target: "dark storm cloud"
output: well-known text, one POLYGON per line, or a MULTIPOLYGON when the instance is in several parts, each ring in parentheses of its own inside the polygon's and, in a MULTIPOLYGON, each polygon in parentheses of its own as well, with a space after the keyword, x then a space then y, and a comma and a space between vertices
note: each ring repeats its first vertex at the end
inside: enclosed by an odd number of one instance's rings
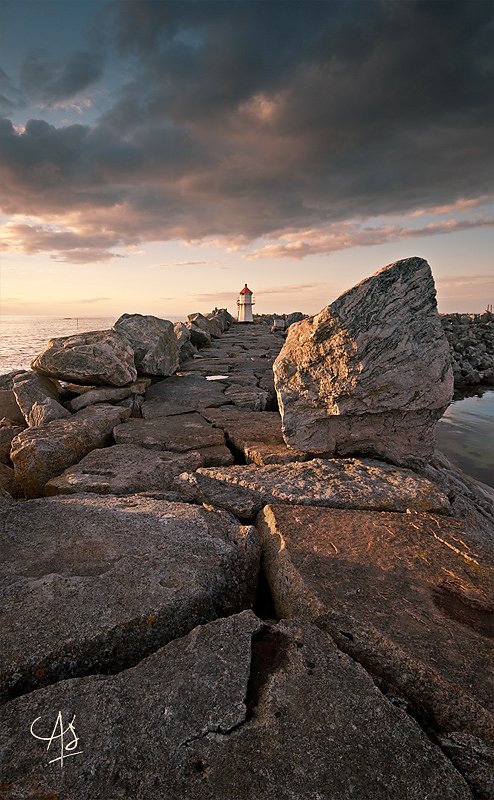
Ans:
POLYGON ((66 60, 57 59, 42 49, 33 49, 28 52, 24 59, 20 69, 20 85, 22 90, 32 101, 40 102, 49 106, 71 99, 97 81, 102 75, 102 58, 94 52, 84 51, 73 52, 66 60))
MULTIPOLYGON (((492 134, 493 111, 492 12, 488 2, 314 2, 310 1, 202 2, 130 0, 114 4, 113 30, 119 53, 134 72, 95 127, 73 126, 58 130, 40 121, 31 121, 20 136, 5 122, 0 127, 0 178, 7 190, 0 199, 5 212, 51 215, 63 212, 78 214, 86 237, 110 230, 119 243, 150 239, 224 237, 241 244, 265 234, 274 238, 279 232, 321 227, 377 215, 407 212, 491 194, 493 185, 492 134)), ((62 65, 39 53, 30 55, 23 64, 23 87, 48 104, 70 96, 98 78, 100 66, 81 52, 62 65)))

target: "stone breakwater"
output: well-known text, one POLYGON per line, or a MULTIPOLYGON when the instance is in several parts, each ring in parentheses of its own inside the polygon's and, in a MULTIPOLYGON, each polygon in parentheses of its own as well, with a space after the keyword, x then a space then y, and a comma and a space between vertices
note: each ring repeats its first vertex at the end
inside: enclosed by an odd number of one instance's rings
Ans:
POLYGON ((0 690, 1 798, 93 800, 108 798, 258 800, 269 797, 288 799, 491 798, 494 794, 493 648, 494 493, 452 467, 433 447, 433 422, 452 395, 450 354, 437 316, 431 272, 423 259, 406 259, 374 275, 313 318, 292 325, 286 341, 269 320, 237 326, 224 310, 172 325, 156 318, 125 314, 112 330, 52 341, 27 372, 2 378, 0 535, 2 596, 0 690), (60 713, 65 734, 49 747, 29 732, 50 738, 60 713), (420 354, 441 380, 434 390, 420 364, 420 354))
POLYGON ((441 315, 441 322, 452 351, 455 387, 460 389, 480 385, 494 386, 494 315, 490 312, 478 315, 456 314, 441 315))

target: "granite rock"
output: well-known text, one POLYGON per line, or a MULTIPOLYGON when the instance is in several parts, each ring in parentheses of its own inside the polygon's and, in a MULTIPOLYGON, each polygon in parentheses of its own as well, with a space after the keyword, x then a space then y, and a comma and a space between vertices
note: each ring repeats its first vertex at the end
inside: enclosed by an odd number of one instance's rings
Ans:
POLYGON ((88 493, 123 495, 164 490, 169 488, 174 477, 184 471, 194 470, 204 463, 203 458, 193 451, 183 454, 152 450, 132 445, 113 445, 115 446, 93 450, 80 461, 66 470, 59 476, 51 479, 45 486, 45 494, 49 496, 59 494, 88 493))
POLYGON ((7 419, 0 419, 0 462, 9 466, 11 466, 10 453, 12 440, 20 433, 21 433, 25 426, 19 426, 7 419))
POLYGON ((11 459, 13 463, 16 477, 28 497, 37 497, 43 494, 45 485, 50 479, 60 474, 68 467, 77 462, 92 450, 112 443, 112 431, 116 424, 129 415, 130 411, 116 406, 101 404, 80 411, 69 419, 63 420, 55 420, 39 427, 26 429, 12 440, 11 459))
POLYGON ((210 503, 216 506, 225 508, 241 518, 253 519, 264 504, 271 503, 281 503, 338 508, 390 510, 403 512, 407 510, 429 510, 449 514, 450 506, 448 498, 437 486, 409 470, 369 459, 315 459, 301 463, 278 464, 261 467, 252 464, 235 466, 228 468, 201 468, 192 474, 182 474, 173 481, 173 488, 192 501, 210 503))
POLYGON ((184 413, 191 411, 196 411, 205 407, 214 407, 227 404, 229 400, 224 396, 225 384, 221 381, 209 381, 201 375, 187 375, 173 376, 154 384, 146 392, 146 401, 143 411, 143 416, 147 419, 184 413))
POLYGON ((190 321, 186 323, 190 333, 190 341, 192 345, 199 349, 211 346, 211 336, 208 330, 203 329, 193 322, 190 321))
POLYGON ((274 796, 279 800, 337 800, 406 798, 410 800, 471 800, 472 796, 464 780, 440 750, 425 737, 415 722, 385 699, 362 668, 336 649, 330 638, 312 626, 288 622, 267 626, 248 611, 195 628, 190 634, 163 647, 133 668, 107 678, 100 675, 62 682, 7 704, 0 711, 0 751, 5 765, 4 782, 10 797, 27 800, 54 797, 88 800, 142 798, 149 800, 258 800, 274 796), (43 736, 53 724, 58 710, 66 723, 73 719, 81 753, 63 764, 46 765, 60 754, 46 751, 46 743, 24 733, 36 718, 35 732, 43 736))
POLYGON ((0 570, 2 587, 0 692, 3 700, 65 678, 94 673, 116 672, 128 668, 167 642, 185 634, 200 623, 241 610, 252 603, 257 579, 260 551, 255 528, 241 526, 228 514, 137 496, 117 497, 84 494, 36 499, 0 509, 1 548, 6 560, 0 570))
POLYGON ((12 389, 0 389, 0 419, 6 419, 15 424, 25 425, 25 419, 18 405, 12 389))
POLYGON ((131 314, 123 314, 114 325, 114 330, 126 337, 134 351, 136 368, 139 374, 165 376, 173 374, 177 370, 179 362, 179 347, 172 322, 151 315, 131 314))
POLYGON ((32 369, 52 377, 84 384, 92 383, 100 385, 124 386, 136 380, 137 373, 134 361, 134 352, 127 338, 114 330, 104 330, 51 339, 46 348, 31 364, 32 369))
POLYGON ((46 376, 32 372, 25 372, 13 377, 12 390, 21 411, 28 426, 32 427, 44 424, 56 419, 68 419, 71 415, 70 411, 63 407, 59 401, 59 392, 51 380, 46 376))
POLYGON ((225 445, 224 435, 222 431, 214 428, 202 417, 196 413, 187 414, 138 420, 131 420, 115 427, 114 436, 117 444, 131 444, 155 450, 163 450, 181 453, 196 451, 200 453, 204 460, 203 464, 218 464, 233 463, 233 457, 225 445))
MULTIPOLYGON (((278 506, 266 506, 257 523, 263 543, 263 564, 278 615, 313 621, 331 634, 338 646, 376 675, 390 695, 401 695, 410 709, 419 709, 422 718, 430 720, 438 733, 466 734, 474 739, 466 744, 466 753, 471 756, 476 742, 480 777, 494 753, 494 681, 491 667, 494 659, 494 547, 479 549, 478 542, 462 521, 420 513, 404 514, 278 506)), ((488 797, 485 779, 480 780, 481 797, 488 797)), ((461 769, 460 752, 457 765, 461 769)))
POLYGON ((94 404, 101 403, 117 403, 135 394, 144 394, 150 383, 150 379, 140 379, 126 387, 121 388, 108 386, 104 387, 93 388, 80 394, 65 404, 70 411, 75 412, 94 404))
POLYGON ((400 464, 413 464, 431 460, 434 447, 434 425, 452 399, 453 381, 450 350, 437 313, 434 283, 428 263, 421 258, 409 258, 389 265, 347 292, 314 317, 291 327, 285 344, 274 364, 275 385, 287 443, 299 450, 342 455, 354 453, 378 456, 400 464))

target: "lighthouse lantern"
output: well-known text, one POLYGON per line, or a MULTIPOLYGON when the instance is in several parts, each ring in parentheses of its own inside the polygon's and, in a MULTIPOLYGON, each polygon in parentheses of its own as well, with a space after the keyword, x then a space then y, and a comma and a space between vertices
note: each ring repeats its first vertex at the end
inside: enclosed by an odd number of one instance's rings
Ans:
POLYGON ((253 296, 253 292, 248 287, 246 283, 244 287, 240 292, 237 302, 238 313, 237 318, 238 323, 253 323, 253 319, 252 306, 254 305, 253 296))

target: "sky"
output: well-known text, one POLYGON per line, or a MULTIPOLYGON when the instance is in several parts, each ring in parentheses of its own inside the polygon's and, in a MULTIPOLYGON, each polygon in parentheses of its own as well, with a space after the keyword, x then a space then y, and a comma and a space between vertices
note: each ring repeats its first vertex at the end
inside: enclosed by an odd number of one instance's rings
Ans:
POLYGON ((494 301, 494 5, 483 0, 197 0, 0 0, 0 312, 7 315, 117 316, 125 312, 176 318, 224 305, 234 312, 239 290, 247 283, 254 292, 257 313, 301 311, 314 314, 351 286, 391 262, 414 255, 428 259, 435 278, 440 312, 479 312, 494 301))

